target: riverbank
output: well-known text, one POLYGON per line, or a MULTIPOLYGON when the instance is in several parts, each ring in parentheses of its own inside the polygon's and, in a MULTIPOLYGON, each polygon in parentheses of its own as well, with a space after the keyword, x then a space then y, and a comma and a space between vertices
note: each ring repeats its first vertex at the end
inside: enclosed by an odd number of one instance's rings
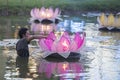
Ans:
POLYGON ((85 1, 81 0, 75 0, 77 1, 71 0, 49 0, 51 1, 47 0, 38 0, 34 1, 30 0, 32 1, 27 0, 23 1, 25 0, 0 0, 0 16, 9 16, 13 15, 20 16, 30 15, 30 10, 35 7, 41 8, 43 6, 47 8, 49 7, 58 8, 61 10, 61 14, 74 15, 78 15, 82 13, 93 12, 99 12, 116 13, 120 12, 120 7, 119 9, 120 5, 120 0, 108 0, 110 1, 106 0, 83 0, 85 1))
MULTIPOLYGON (((14 9, 7 8, 4 8, 0 9, 0 16, 30 16, 30 12, 32 8, 20 9, 22 8, 14 9)), ((111 13, 116 14, 120 11, 102 11, 98 10, 94 11, 86 10, 88 11, 84 10, 72 10, 74 9, 69 10, 65 9, 61 9, 61 15, 67 15, 71 16, 72 15, 79 15, 93 13, 98 13, 98 14, 103 12, 106 13, 111 13)))

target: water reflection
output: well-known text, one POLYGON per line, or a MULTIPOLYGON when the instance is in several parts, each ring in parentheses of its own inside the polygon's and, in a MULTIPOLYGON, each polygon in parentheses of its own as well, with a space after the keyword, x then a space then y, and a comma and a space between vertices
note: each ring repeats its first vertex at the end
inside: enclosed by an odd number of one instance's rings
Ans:
POLYGON ((45 73, 45 77, 49 78, 47 79, 51 79, 51 77, 53 77, 53 74, 54 76, 59 78, 59 80, 68 80, 66 79, 75 80, 79 80, 81 76, 81 74, 83 70, 83 69, 82 65, 78 62, 51 62, 43 60, 43 61, 40 62, 38 69, 38 71, 40 74, 45 73))
MULTIPOLYGON (((120 78, 120 67, 119 69, 120 63, 120 37, 119 32, 113 33, 115 32, 101 32, 97 30, 97 26, 93 23, 85 23, 86 40, 85 51, 81 52, 82 55, 81 56, 79 62, 53 62, 47 61, 39 57, 41 53, 35 53, 31 55, 33 55, 32 58, 26 59, 21 59, 15 56, 16 52, 12 50, 15 48, 9 49, 9 50, 5 48, 4 49, 0 49, 1 53, 1 58, 0 62, 2 67, 1 67, 0 71, 2 74, 0 79, 3 80, 26 80, 61 80, 59 79, 64 80, 119 80, 120 78), (3 73, 4 75, 4 79, 3 78, 3 73)), ((0 35, 2 39, 5 38, 11 38, 15 36, 10 34, 12 33, 13 35, 15 30, 14 30, 8 26, 13 26, 9 23, 6 24, 10 24, 6 27, 6 26, 2 24, 1 28, 1 35, 0 35), (2 31, 5 31, 9 33, 2 33, 2 31), (6 29, 11 29, 7 31, 6 29)), ((66 27, 70 27, 67 25, 71 24, 71 20, 70 23, 68 20, 69 24, 62 22, 59 24, 58 25, 60 28, 66 25, 66 27)), ((72 28, 71 28, 67 30, 72 30, 72 28)), ((35 46, 33 49, 36 50, 35 46)), ((7 46, 8 46, 8 44, 4 45, 7 46)))
POLYGON ((20 79, 21 78, 25 78, 29 77, 28 72, 29 74, 28 64, 29 58, 27 57, 21 57, 17 56, 16 61, 16 67, 18 68, 19 74, 20 79))
POLYGON ((57 30, 61 30, 61 29, 65 31, 72 32, 70 33, 78 32, 82 32, 85 28, 85 21, 82 21, 76 22, 72 20, 64 20, 64 21, 59 23, 57 26, 57 30))

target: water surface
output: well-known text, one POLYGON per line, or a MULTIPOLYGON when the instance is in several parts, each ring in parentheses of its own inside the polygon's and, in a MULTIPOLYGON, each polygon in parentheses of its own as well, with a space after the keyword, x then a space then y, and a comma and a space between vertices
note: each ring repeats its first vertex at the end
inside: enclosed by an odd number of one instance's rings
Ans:
MULTIPOLYGON (((120 37, 119 32, 100 32, 97 27, 99 26, 94 22, 90 20, 91 18, 82 19, 78 17, 73 17, 75 18, 69 18, 65 19, 67 23, 67 29, 71 31, 75 30, 77 30, 72 27, 71 29, 69 26, 71 21, 75 22, 79 22, 83 21, 85 22, 83 30, 84 31, 86 32, 86 42, 82 52, 81 51, 81 56, 79 61, 77 62, 69 62, 65 61, 57 62, 48 61, 44 59, 41 58, 41 52, 39 52, 39 49, 34 41, 33 42, 30 46, 30 50, 31 54, 30 58, 23 58, 17 57, 15 49, 15 41, 6 41, 6 46, 1 46, 0 49, 0 75, 0 80, 119 80, 120 78, 120 67, 119 69, 120 63, 120 37)), ((28 29, 30 25, 27 20, 28 18, 29 17, 23 18, 25 17, 12 17, 8 18, 0 18, 0 40, 3 41, 6 39, 12 39, 12 40, 17 38, 16 31, 21 27, 28 27, 28 29)), ((0 41, 1 45, 3 44, 0 41)), ((81 27, 77 27, 75 28, 79 28, 81 27)))

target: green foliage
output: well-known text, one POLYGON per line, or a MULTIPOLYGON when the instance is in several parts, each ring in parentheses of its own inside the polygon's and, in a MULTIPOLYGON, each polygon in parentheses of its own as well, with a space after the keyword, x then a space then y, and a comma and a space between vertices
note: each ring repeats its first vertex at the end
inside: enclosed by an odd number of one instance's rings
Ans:
POLYGON ((51 7, 55 8, 57 7, 64 11, 111 11, 115 12, 113 11, 119 12, 120 10, 120 0, 0 0, 0 10, 4 8, 7 8, 14 13, 14 11, 29 11, 31 9, 35 7, 39 7, 39 8, 43 6, 47 8, 47 7, 51 7))

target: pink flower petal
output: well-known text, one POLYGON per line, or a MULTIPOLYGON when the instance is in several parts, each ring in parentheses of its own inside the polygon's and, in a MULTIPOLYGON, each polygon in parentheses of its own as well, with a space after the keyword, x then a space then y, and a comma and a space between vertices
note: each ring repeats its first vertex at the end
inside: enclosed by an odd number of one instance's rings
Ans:
POLYGON ((81 37, 79 33, 76 33, 74 40, 77 44, 78 46, 78 50, 83 44, 84 40, 84 36, 82 35, 81 37))
POLYGON ((70 51, 72 52, 76 52, 76 51, 78 47, 75 41, 72 41, 70 45, 70 51))
POLYGON ((40 48, 45 51, 48 51, 49 50, 48 46, 44 43, 45 39, 40 39, 39 42, 40 48))
POLYGON ((60 38, 59 45, 57 46, 61 46, 62 50, 62 52, 70 51, 69 50, 70 46, 70 42, 67 37, 63 36, 60 38))
POLYGON ((52 32, 51 31, 47 38, 54 40, 56 39, 56 37, 54 33, 52 32))
POLYGON ((46 46, 47 46, 49 51, 51 51, 51 45, 53 44, 53 40, 49 38, 46 38, 44 42, 46 46))
POLYGON ((59 53, 63 53, 64 52, 63 47, 60 42, 56 44, 58 45, 56 46, 58 54, 59 53))
POLYGON ((51 51, 53 52, 57 52, 56 48, 56 44, 57 45, 55 41, 54 41, 52 45, 51 46, 51 51))

